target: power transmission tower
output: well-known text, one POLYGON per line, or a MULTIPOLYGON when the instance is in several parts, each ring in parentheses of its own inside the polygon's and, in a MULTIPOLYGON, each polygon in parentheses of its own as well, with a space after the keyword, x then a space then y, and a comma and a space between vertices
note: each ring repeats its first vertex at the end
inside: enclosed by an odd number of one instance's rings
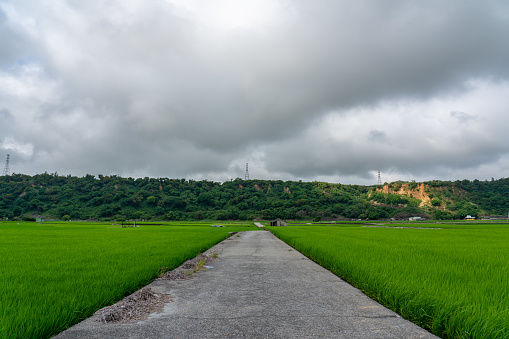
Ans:
POLYGON ((7 156, 5 165, 2 176, 8 176, 10 175, 9 164, 9 159, 10 155, 8 153, 7 156))
POLYGON ((381 177, 380 172, 380 170, 378 170, 378 176, 377 185, 382 185, 381 177))
POLYGON ((246 169, 245 176, 245 180, 249 180, 249 174, 248 167, 248 163, 246 163, 246 169))

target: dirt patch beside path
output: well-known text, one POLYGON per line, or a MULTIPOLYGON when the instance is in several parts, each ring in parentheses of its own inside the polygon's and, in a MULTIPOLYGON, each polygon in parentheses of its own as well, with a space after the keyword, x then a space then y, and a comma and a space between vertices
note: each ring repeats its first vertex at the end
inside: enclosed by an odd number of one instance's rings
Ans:
POLYGON ((103 308, 94 314, 98 317, 97 321, 108 323, 128 323, 146 319, 148 315, 155 312, 159 312, 164 308, 164 304, 173 301, 172 295, 155 293, 149 288, 144 288, 125 298, 121 301, 111 306, 103 308))
MULTIPOLYGON (((146 287, 136 292, 113 305, 99 310, 94 314, 97 321, 107 323, 131 323, 146 319, 152 313, 158 312, 162 311, 166 303, 174 301, 172 296, 168 294, 157 293, 153 292, 151 288, 146 287)), ((204 269, 204 263, 213 262, 217 260, 214 255, 210 256, 200 254, 194 258, 187 261, 179 267, 171 271, 167 272, 158 279, 165 280, 186 280, 192 278, 192 274, 200 270, 204 269)))

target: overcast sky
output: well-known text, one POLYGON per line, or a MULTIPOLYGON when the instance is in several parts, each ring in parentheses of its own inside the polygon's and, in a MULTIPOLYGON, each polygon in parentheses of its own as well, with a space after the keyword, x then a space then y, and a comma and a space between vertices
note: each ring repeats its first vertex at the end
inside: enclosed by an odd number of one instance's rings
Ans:
POLYGON ((0 164, 10 154, 10 172, 29 174, 47 173, 164 177, 223 181, 244 176, 247 162, 251 179, 312 180, 369 185, 376 184, 379 169, 383 181, 481 179, 509 177, 509 2, 502 0, 255 0, 110 0, 0 0, 0 164))

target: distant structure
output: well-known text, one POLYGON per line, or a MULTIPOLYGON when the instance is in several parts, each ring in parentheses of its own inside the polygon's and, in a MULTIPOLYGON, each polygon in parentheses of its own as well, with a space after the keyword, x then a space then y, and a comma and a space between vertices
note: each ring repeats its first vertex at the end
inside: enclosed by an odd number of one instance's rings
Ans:
POLYGON ((278 218, 277 219, 270 221, 270 226, 287 226, 287 222, 282 220, 283 219, 278 218))
POLYGON ((8 176, 10 175, 9 162, 10 155, 8 153, 7 156, 5 165, 2 176, 8 176))
POLYGON ((380 170, 378 170, 378 176, 377 185, 382 185, 381 175, 380 174, 380 170))
POLYGON ((245 180, 249 180, 249 174, 248 167, 248 163, 246 163, 246 169, 245 176, 245 180))

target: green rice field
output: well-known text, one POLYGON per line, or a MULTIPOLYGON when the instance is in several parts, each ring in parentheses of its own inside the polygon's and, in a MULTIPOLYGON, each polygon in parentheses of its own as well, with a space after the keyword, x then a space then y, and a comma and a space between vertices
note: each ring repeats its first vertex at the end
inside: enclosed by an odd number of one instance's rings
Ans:
POLYGON ((48 223, 0 222, 0 338, 47 338, 90 316, 98 309, 111 304, 149 283, 166 267, 172 269, 228 237, 230 232, 255 229, 232 224, 224 228, 214 228, 204 223, 169 223, 158 225, 122 228, 118 225, 85 223, 48 223))
MULTIPOLYGON (((369 296, 429 331, 443 338, 509 338, 509 224, 475 223, 441 224, 420 224, 418 228, 363 227, 359 225, 271 227, 271 231, 279 238, 363 291, 369 296)), ((401 224, 395 227, 416 226, 401 224)))

